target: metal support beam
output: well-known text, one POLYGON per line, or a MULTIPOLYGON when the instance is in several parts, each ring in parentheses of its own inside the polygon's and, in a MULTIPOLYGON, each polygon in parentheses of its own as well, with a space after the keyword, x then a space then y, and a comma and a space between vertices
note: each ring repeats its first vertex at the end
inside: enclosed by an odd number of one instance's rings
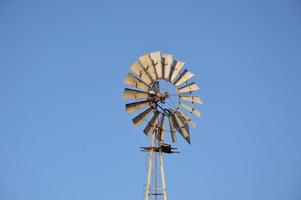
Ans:
POLYGON ((161 177, 162 185, 163 199, 166 200, 167 200, 167 193, 166 189, 165 176, 164 166, 163 159, 162 150, 160 150, 159 153, 160 159, 160 163, 161 177))
MULTIPOLYGON (((145 200, 149 200, 150 192, 151 190, 150 185, 151 181, 152 165, 153 158, 154 148, 151 148, 149 154, 149 164, 148 168, 147 181, 145 195, 145 200)), ((155 136, 155 132, 154 134, 153 132, 152 137, 151 147, 154 147, 156 138, 155 136)))

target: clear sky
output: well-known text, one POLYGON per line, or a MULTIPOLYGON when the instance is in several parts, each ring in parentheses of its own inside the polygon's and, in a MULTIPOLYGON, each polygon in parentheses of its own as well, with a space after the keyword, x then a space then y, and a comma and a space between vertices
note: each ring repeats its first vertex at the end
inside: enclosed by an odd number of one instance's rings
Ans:
POLYGON ((133 1, 98 0, 74 1, 15 1, 1 0, 0 5, 0 200, 74 200, 141 199, 143 186, 146 178, 145 163, 146 155, 139 151, 139 146, 146 145, 149 141, 142 132, 142 128, 134 128, 131 123, 132 116, 126 115, 122 98, 123 80, 133 62, 139 55, 156 50, 174 54, 178 59, 186 62, 188 68, 196 75, 195 79, 201 87, 200 93, 205 103, 201 108, 203 115, 201 119, 194 118, 198 126, 191 130, 192 145, 188 145, 181 139, 176 146, 180 148, 181 154, 165 158, 168 193, 171 200, 195 199, 208 200, 301 200, 301 130, 300 126, 301 100, 301 3, 297 0, 260 0, 240 1, 236 0, 220 1, 213 0, 133 1))

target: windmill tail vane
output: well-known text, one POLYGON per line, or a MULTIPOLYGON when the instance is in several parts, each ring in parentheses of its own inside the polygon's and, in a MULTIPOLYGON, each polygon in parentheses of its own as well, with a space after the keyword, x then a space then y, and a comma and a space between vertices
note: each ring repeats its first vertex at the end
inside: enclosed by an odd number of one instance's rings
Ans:
POLYGON ((125 87, 122 98, 128 100, 133 100, 125 105, 126 112, 129 114, 140 111, 132 120, 133 124, 138 127, 145 122, 146 124, 143 133, 150 138, 150 146, 146 147, 141 147, 141 151, 149 153, 148 170, 145 191, 145 200, 163 198, 163 200, 167 200, 167 195, 164 166, 163 161, 163 153, 170 154, 179 153, 176 148, 167 143, 166 133, 170 133, 170 139, 172 143, 177 143, 177 137, 176 132, 180 134, 186 142, 191 143, 189 128, 194 128, 195 124, 187 113, 200 117, 201 113, 195 106, 203 103, 200 97, 194 95, 200 88, 196 83, 189 81, 195 76, 191 72, 184 68, 185 63, 178 60, 171 54, 165 54, 158 51, 145 54, 139 57, 137 61, 131 66, 131 72, 129 72, 123 82, 131 87, 126 89, 125 87), (159 187, 158 180, 158 171, 160 171, 161 187, 159 187), (157 165, 159 160, 159 166, 157 165))

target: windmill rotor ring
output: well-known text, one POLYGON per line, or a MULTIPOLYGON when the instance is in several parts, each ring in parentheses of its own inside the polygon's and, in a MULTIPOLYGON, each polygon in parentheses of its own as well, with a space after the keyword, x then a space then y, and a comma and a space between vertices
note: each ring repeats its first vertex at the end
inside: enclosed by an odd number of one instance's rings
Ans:
POLYGON ((195 127, 195 124, 188 115, 187 112, 200 118, 201 114, 196 107, 197 104, 201 104, 203 103, 200 97, 194 95, 200 88, 196 83, 191 81, 194 75, 184 67, 185 63, 178 60, 171 54, 165 54, 158 51, 145 54, 139 57, 137 61, 131 66, 131 71, 125 78, 124 83, 132 87, 130 88, 125 88, 123 94, 123 99, 134 99, 134 102, 127 103, 125 106, 126 112, 130 114, 136 112, 140 111, 138 115, 132 119, 135 126, 139 126, 146 120, 147 124, 143 132, 149 137, 155 130, 158 127, 157 139, 163 142, 165 139, 165 132, 170 132, 171 136, 172 142, 176 142, 175 130, 190 144, 190 138, 189 127, 195 127), (176 93, 159 88, 162 81, 163 81, 175 87, 176 93), (172 100, 173 96, 179 98, 175 104, 172 100), (169 124, 169 129, 166 129, 166 124, 169 124))

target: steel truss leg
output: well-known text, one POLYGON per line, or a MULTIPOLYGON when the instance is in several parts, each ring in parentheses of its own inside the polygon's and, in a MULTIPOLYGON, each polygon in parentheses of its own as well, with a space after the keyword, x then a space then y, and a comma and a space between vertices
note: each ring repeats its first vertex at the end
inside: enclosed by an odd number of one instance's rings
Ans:
POLYGON ((166 200, 167 200, 167 193, 166 189, 165 176, 164 166, 163 159, 162 151, 160 149, 159 153, 160 157, 160 163, 161 177, 162 185, 163 199, 166 200))
MULTIPOLYGON (((155 149, 151 148, 149 155, 149 162, 148 171, 147 180, 146 189, 145 196, 145 200, 149 200, 150 193, 151 189, 150 187, 151 179, 152 168, 153 156, 154 150, 155 149)), ((155 139, 155 134, 153 134, 152 138, 151 147, 153 147, 155 146, 155 142, 156 138, 155 139)))

